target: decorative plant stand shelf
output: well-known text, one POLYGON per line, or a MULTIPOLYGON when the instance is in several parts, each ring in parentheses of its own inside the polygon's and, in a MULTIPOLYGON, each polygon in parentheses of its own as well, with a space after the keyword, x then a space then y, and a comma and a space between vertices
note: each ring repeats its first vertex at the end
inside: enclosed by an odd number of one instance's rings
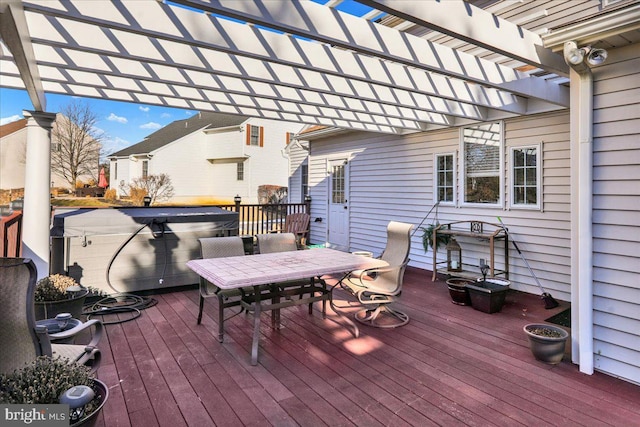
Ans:
MULTIPOLYGON (((442 224, 434 229, 433 236, 433 248, 437 247, 436 244, 438 235, 447 235, 453 237, 471 238, 480 241, 487 241, 489 248, 489 255, 487 261, 489 268, 488 275, 492 277, 501 276, 508 280, 509 276, 509 239, 501 225, 480 221, 459 221, 446 224, 442 224), (495 268, 495 245, 498 240, 504 242, 504 269, 502 270, 495 268)), ((437 251, 433 250, 433 270, 432 280, 435 281, 438 273, 458 277, 468 278, 476 280, 479 276, 479 266, 463 263, 463 269, 460 271, 447 269, 447 261, 439 262, 437 259, 437 251)))

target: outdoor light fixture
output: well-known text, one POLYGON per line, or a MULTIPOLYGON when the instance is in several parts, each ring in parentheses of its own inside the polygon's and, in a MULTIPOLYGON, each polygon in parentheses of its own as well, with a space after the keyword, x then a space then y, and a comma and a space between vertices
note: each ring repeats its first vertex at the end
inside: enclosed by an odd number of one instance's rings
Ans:
POLYGON ((85 406, 95 398, 95 392, 90 387, 83 385, 78 385, 67 390, 60 396, 59 403, 69 405, 70 411, 70 421, 75 422, 81 419, 85 413, 85 406))
POLYGON ((577 48, 577 43, 573 41, 567 41, 564 46, 564 58, 566 63, 570 65, 579 65, 584 61, 591 66, 596 66, 602 64, 606 59, 608 55, 607 50, 596 48, 595 49, 590 46, 586 46, 581 48, 577 48))
POLYGON ((241 196, 237 195, 234 197, 234 201, 236 204, 240 204, 242 199, 241 200, 241 196))
POLYGON ((145 207, 149 207, 151 203, 151 198, 150 196, 146 196, 143 198, 143 202, 145 207))

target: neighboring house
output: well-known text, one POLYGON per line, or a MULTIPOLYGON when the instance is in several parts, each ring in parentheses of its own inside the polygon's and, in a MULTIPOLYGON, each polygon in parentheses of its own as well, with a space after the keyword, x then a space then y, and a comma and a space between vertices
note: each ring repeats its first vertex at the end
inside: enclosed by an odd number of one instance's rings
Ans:
MULTIPOLYGON (((591 368, 640 384, 640 159, 640 45, 633 29, 617 47, 607 45, 608 60, 587 70, 581 60, 567 82, 571 89, 571 107, 566 110, 402 135, 378 134, 315 126, 294 137, 309 149, 308 158, 291 155, 290 194, 299 194, 302 164, 308 164, 308 184, 313 201, 310 241, 350 250, 367 250, 379 255, 385 246, 385 226, 391 219, 419 225, 434 204, 440 204, 423 225, 474 219, 495 223, 500 215, 540 281, 556 299, 572 302, 573 360, 587 373, 591 368)), ((539 294, 536 283, 512 245, 509 257, 511 289, 539 294)), ((568 33, 582 45, 600 38, 588 32, 601 21, 602 12, 572 25, 565 24, 556 31, 568 33)), ((460 238, 464 262, 472 267, 488 256, 486 242, 460 238)), ((424 253, 419 229, 412 239, 411 266, 432 270, 432 252, 424 253)), ((552 41, 553 29, 549 32, 549 48, 561 51, 565 40, 552 41)), ((424 272, 425 292, 429 291, 431 276, 424 272)), ((439 260, 446 258, 446 251, 439 250, 439 260)), ((498 249, 498 264, 505 254, 498 249)))
MULTIPOLYGON (((0 189, 4 190, 24 188, 25 184, 25 168, 27 128, 27 119, 21 119, 16 121, 0 126, 0 189)), ((69 188, 70 184, 62 177, 52 171, 50 180, 52 187, 69 188)), ((79 176, 79 180, 85 183, 92 179, 96 178, 98 174, 98 165, 96 164, 96 172, 95 177, 90 175, 83 175, 79 176)), ((56 120, 62 120, 62 115, 58 114, 56 120)), ((52 142, 52 151, 55 150, 55 142, 52 142)))
POLYGON ((287 160, 283 153, 290 135, 299 131, 303 125, 289 122, 250 118, 245 116, 202 112, 188 119, 176 121, 155 132, 139 143, 110 155, 111 187, 116 189, 122 196, 122 186, 131 183, 133 179, 148 175, 165 173, 169 175, 174 191, 173 203, 202 203, 210 200, 231 202, 236 195, 241 196, 243 203, 258 203, 258 186, 265 185, 287 186, 287 160))

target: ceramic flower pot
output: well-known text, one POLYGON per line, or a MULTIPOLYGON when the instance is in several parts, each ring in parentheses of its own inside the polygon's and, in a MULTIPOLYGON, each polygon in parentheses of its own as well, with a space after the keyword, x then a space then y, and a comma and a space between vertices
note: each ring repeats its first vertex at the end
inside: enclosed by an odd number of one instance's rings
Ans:
POLYGON ((531 351, 536 359, 549 364, 557 364, 561 362, 563 358, 565 350, 566 342, 569 336, 567 331, 557 326, 546 324, 529 324, 524 326, 524 330, 528 337, 531 351))
POLYGON ((35 302, 35 312, 36 320, 40 320, 53 318, 60 313, 70 313, 72 317, 77 319, 82 315, 83 307, 86 297, 89 293, 89 289, 85 289, 73 298, 59 301, 51 301, 35 302))

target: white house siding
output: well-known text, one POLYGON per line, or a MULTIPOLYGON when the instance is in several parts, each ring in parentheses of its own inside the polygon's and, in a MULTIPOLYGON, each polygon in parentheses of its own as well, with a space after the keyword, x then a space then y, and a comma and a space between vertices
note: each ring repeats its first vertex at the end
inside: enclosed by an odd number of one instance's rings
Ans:
POLYGON ((234 131, 208 135, 194 129, 194 133, 189 134, 170 143, 155 151, 149 165, 149 174, 156 174, 165 173, 169 175, 176 197, 172 201, 177 202, 181 200, 192 199, 198 196, 211 195, 213 190, 212 173, 212 166, 204 155, 207 145, 218 143, 220 139, 229 142, 238 142, 240 132, 234 131))
POLYGON ((25 162, 24 158, 26 151, 26 138, 27 130, 26 127, 4 136, 0 140, 0 189, 6 190, 24 188, 25 178, 25 162))
POLYGON ((594 368, 640 383, 640 153, 640 45, 636 44, 623 48, 609 51, 609 57, 606 63, 594 70, 594 141, 593 229, 594 323, 594 368))
MULTIPOLYGON (((258 187, 262 185, 274 185, 286 187, 288 176, 288 161, 282 150, 286 147, 286 132, 293 134, 299 131, 302 125, 288 122, 252 119, 246 123, 264 127, 263 147, 246 145, 245 124, 208 132, 196 129, 190 134, 164 145, 150 153, 148 173, 153 174, 165 173, 169 175, 174 189, 174 196, 170 201, 174 203, 184 203, 188 204, 209 203, 213 198, 218 202, 231 202, 236 195, 241 196, 243 203, 258 203, 258 187), (237 160, 244 156, 244 180, 237 181, 237 160), (225 158, 227 152, 233 153, 233 159, 225 158), (229 150, 228 145, 234 145, 237 149, 229 150)), ((138 158, 132 157, 118 160, 118 178, 116 184, 123 180, 127 183, 142 175, 142 161, 148 158, 143 154, 138 158)))
POLYGON ((130 171, 130 160, 127 158, 118 158, 116 161, 112 160, 110 163, 110 188, 115 189, 119 197, 123 195, 123 194, 120 188, 121 184, 125 184, 130 182, 132 177, 130 171), (117 165, 117 172, 116 169, 116 163, 117 165))
MULTIPOLYGON (((349 204, 350 250, 368 250, 380 255, 386 243, 386 226, 389 220, 402 221, 418 225, 433 205, 433 163, 435 154, 455 152, 459 164, 459 129, 448 129, 404 136, 358 133, 344 134, 311 141, 310 178, 312 201, 312 218, 323 217, 323 223, 312 222, 311 242, 322 242, 326 240, 327 196, 327 158, 349 157, 349 204)), ((542 211, 509 208, 509 173, 505 172, 505 208, 439 206, 437 219, 442 223, 463 220, 479 220, 496 223, 497 216, 501 216, 540 280, 555 298, 568 301, 570 297, 569 115, 565 112, 507 120, 505 124, 505 171, 509 170, 509 147, 536 144, 542 144, 544 197, 542 211)), ((510 246, 510 278, 514 289, 539 294, 534 280, 516 251, 510 246)), ((428 270, 432 270, 432 252, 424 253, 420 231, 413 236, 410 265, 428 270)), ((478 258, 488 258, 487 243, 460 239, 466 263, 478 265, 478 258)), ((504 246, 499 243, 496 248, 496 268, 503 268, 504 246)), ((460 200, 460 167, 458 166, 458 200, 460 200)), ((423 225, 430 225, 434 220, 433 212, 423 225)), ((445 255, 441 248, 439 254, 442 259, 445 255)))
POLYGON ((302 203, 304 200, 304 196, 302 193, 302 165, 307 164, 308 166, 308 156, 309 152, 304 148, 308 148, 308 142, 291 142, 287 148, 287 152, 289 159, 289 171, 288 194, 288 199, 290 203, 302 203))
POLYGON ((249 194, 243 195, 243 203, 246 199, 248 203, 257 203, 257 188, 262 185, 274 185, 287 187, 289 174, 287 157, 284 152, 286 145, 287 132, 295 134, 302 128, 301 124, 282 121, 267 120, 254 118, 248 121, 252 125, 264 127, 264 142, 263 147, 245 145, 245 153, 250 157, 245 163, 245 184, 249 194))

